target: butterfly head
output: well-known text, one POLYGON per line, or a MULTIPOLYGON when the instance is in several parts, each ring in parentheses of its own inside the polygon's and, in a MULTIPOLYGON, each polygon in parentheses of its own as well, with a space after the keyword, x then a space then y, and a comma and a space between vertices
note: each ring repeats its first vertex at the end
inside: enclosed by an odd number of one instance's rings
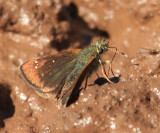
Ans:
POLYGON ((102 54, 103 52, 108 50, 109 45, 107 44, 109 43, 104 40, 100 40, 98 41, 92 45, 96 50, 98 54, 102 54))

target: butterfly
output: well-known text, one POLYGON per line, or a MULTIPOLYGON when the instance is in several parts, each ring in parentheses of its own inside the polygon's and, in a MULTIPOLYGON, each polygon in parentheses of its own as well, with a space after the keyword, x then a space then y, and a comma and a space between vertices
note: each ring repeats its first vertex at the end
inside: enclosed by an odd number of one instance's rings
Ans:
MULTIPOLYGON (((86 75, 98 67, 99 63, 102 65, 100 58, 100 55, 109 49, 109 47, 108 43, 104 40, 98 40, 90 46, 82 50, 80 49, 65 50, 56 54, 44 57, 38 59, 34 59, 26 62, 20 66, 20 71, 24 79, 30 86, 34 88, 37 93, 44 98, 46 98, 50 99, 54 97, 57 99, 57 103, 59 108, 64 107, 66 106, 68 101, 71 97, 71 95, 76 86, 78 81, 82 75, 82 74, 86 75)), ((113 83, 107 78, 109 77, 105 76, 110 83, 113 83)))

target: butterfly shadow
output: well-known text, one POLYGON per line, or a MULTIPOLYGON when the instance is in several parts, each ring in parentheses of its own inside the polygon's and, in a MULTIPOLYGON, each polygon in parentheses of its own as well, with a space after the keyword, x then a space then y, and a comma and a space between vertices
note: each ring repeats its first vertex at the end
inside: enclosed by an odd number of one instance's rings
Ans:
MULTIPOLYGON (((88 86, 91 86, 96 85, 101 86, 107 83, 109 83, 107 79, 103 77, 98 77, 94 82, 93 84, 89 84, 88 86)), ((111 81, 114 83, 118 83, 121 76, 120 74, 118 77, 114 77, 110 78, 110 82, 111 81)))
MULTIPOLYGON (((95 83, 87 85, 88 83, 88 81, 89 75, 86 79, 85 83, 85 87, 83 88, 81 88, 80 87, 83 81, 84 81, 84 77, 80 77, 82 78, 78 80, 77 85, 76 85, 74 90, 73 91, 67 104, 67 106, 69 106, 78 100, 80 93, 82 90, 87 88, 87 86, 92 86, 96 85, 101 86, 107 83, 110 83, 106 80, 107 79, 103 77, 99 77, 93 82, 95 83), (79 88, 81 89, 76 90, 78 89, 75 88, 79 88)), ((113 77, 109 79, 114 83, 118 83, 121 76, 120 74, 118 77, 113 77)))
POLYGON ((78 91, 73 91, 72 95, 71 93, 71 98, 69 100, 67 104, 67 107, 74 103, 78 100, 80 93, 81 92, 83 88, 79 88, 81 89, 78 89, 78 91))
MULTIPOLYGON (((85 78, 82 74, 80 78, 79 78, 77 83, 76 86, 75 86, 73 91, 67 104, 67 106, 69 106, 78 100, 80 93, 83 89, 82 87, 81 89, 81 85, 85 78)), ((88 80, 87 78, 86 80, 88 80)), ((86 89, 86 86, 85 87, 86 89)))

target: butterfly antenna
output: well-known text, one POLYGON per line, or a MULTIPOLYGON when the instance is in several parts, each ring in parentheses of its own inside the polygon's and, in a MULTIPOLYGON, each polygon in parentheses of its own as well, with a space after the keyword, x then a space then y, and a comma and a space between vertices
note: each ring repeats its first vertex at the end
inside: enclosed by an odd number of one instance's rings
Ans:
MULTIPOLYGON (((122 55, 127 58, 132 65, 134 65, 129 58, 129 56, 125 53, 117 51, 117 48, 115 47, 109 47, 108 50, 112 51, 118 54, 122 55)), ((114 59, 113 57, 112 61, 114 59)), ((115 57, 115 56, 114 55, 114 57, 115 57)))
POLYGON ((115 47, 109 47, 108 50, 109 50, 122 55, 126 57, 126 58, 130 57, 125 53, 117 51, 117 48, 115 47))
MULTIPOLYGON (((126 53, 121 52, 117 51, 117 48, 115 47, 108 47, 108 50, 115 52, 114 53, 112 60, 110 62, 110 66, 108 70, 108 76, 109 74, 110 69, 111 71, 113 76, 115 77, 112 69, 112 63, 117 53, 118 54, 122 55, 129 59, 129 57, 126 53)), ((109 43, 109 42, 108 41, 108 43, 109 43)), ((131 60, 129 60, 129 61, 130 61, 131 60)))

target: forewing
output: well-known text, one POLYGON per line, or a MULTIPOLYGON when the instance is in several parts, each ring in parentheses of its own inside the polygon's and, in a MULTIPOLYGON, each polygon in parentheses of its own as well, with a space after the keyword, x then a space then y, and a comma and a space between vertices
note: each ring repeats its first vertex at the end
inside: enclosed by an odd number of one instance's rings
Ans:
POLYGON ((20 70, 24 79, 26 80, 26 82, 34 88, 41 93, 41 92, 46 93, 53 91, 55 91, 55 93, 59 93, 59 90, 62 89, 65 82, 65 80, 68 74, 73 70, 75 62, 77 56, 80 52, 81 51, 80 49, 76 49, 75 51, 71 50, 63 51, 54 55, 53 55, 38 59, 34 59, 29 61, 25 63, 20 66, 20 70))

